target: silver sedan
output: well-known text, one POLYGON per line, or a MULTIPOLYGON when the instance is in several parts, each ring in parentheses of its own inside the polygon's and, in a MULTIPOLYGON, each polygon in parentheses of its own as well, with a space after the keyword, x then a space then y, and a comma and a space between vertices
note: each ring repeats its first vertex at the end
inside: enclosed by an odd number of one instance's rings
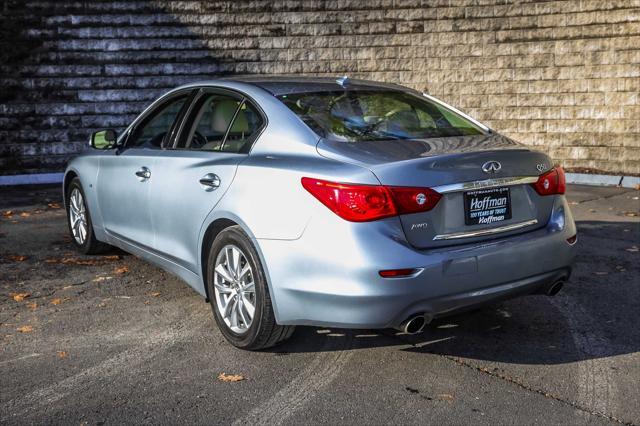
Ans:
POLYGON ((417 333, 435 316, 446 315, 500 299, 534 293, 555 294, 570 276, 577 231, 566 200, 564 171, 547 156, 512 141, 436 98, 401 86, 359 80, 286 77, 218 80, 179 87, 156 100, 119 135, 108 129, 91 135, 93 150, 72 160, 66 170, 63 187, 70 231, 80 252, 91 254, 116 246, 146 259, 179 276, 210 302, 219 328, 230 343, 244 349, 263 349, 289 338, 297 324, 353 328, 397 328, 407 333, 417 333))

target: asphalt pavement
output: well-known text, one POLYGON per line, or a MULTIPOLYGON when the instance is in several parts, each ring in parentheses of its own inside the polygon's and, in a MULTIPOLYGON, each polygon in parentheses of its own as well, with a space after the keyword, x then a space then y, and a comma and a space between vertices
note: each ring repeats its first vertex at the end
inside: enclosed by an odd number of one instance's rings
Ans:
POLYGON ((75 252, 68 236, 58 188, 41 187, 0 188, 0 424, 148 424, 310 424, 640 424, 640 244, 639 191, 630 189, 569 186, 568 197, 579 228, 578 257, 571 281, 556 297, 530 296, 504 302, 472 312, 436 320, 421 335, 407 336, 392 330, 348 330, 300 327, 286 344, 261 352, 244 352, 229 345, 216 328, 210 306, 181 280, 134 256, 116 250, 104 256, 82 256, 75 252))

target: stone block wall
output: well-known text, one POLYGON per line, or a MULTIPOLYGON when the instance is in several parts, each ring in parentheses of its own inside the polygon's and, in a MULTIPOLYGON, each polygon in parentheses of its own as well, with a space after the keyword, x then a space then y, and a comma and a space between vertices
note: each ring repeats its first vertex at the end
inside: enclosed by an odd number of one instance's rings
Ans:
POLYGON ((91 130, 108 127, 122 129, 153 99, 168 89, 184 83, 234 74, 287 74, 340 75, 395 82, 429 92, 467 112, 504 134, 549 153, 557 162, 575 171, 589 170, 619 174, 640 175, 640 0, 573 0, 567 1, 435 0, 115 1, 0 0, 0 175, 60 171, 69 158, 84 149, 91 130))

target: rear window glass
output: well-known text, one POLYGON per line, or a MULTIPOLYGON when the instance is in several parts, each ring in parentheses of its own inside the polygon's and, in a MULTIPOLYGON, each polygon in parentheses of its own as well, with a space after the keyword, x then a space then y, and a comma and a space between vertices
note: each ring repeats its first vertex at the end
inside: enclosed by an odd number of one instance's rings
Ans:
POLYGON ((348 90, 344 91, 285 94, 277 97, 311 128, 322 137, 334 140, 349 142, 402 139, 420 139, 484 134, 482 129, 454 112, 430 100, 399 91, 381 91, 348 90))

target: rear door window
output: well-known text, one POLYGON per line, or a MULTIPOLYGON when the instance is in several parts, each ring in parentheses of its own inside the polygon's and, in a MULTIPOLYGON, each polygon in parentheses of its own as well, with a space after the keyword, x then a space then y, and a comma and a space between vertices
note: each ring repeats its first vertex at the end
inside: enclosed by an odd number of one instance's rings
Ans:
POLYGON ((191 115, 186 124, 186 136, 180 143, 178 147, 193 150, 213 151, 239 153, 248 153, 264 124, 264 119, 254 106, 247 100, 224 94, 208 93, 201 96, 195 103, 191 115))

